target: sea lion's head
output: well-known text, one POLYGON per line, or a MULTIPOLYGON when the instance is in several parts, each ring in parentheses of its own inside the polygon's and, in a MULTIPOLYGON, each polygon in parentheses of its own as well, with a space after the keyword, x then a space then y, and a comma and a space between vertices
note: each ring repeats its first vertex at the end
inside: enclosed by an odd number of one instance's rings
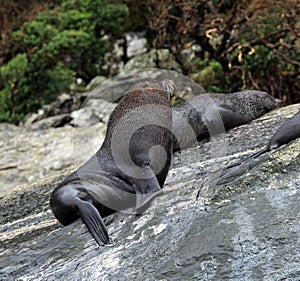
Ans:
POLYGON ((176 89, 176 85, 174 81, 169 79, 161 80, 162 81, 152 79, 148 79, 146 80, 142 80, 136 83, 132 86, 129 88, 128 93, 137 90, 147 90, 152 89, 161 90, 167 93, 168 97, 168 98, 170 101, 173 94, 175 89, 176 89))

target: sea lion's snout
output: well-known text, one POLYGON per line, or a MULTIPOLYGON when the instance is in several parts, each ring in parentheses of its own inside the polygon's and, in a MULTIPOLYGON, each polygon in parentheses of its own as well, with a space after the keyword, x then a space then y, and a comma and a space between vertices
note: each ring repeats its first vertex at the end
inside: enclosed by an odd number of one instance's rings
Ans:
POLYGON ((275 106, 278 107, 282 105, 283 103, 283 101, 279 99, 275 99, 275 106))

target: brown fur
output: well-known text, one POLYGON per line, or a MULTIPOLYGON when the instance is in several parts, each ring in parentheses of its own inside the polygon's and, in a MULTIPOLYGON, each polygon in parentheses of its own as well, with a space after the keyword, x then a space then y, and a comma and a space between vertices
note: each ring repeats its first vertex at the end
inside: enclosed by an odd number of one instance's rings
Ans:
POLYGON ((62 224, 67 225, 81 217, 98 244, 102 245, 109 242, 109 236, 102 218, 113 212, 137 205, 138 208, 144 208, 162 188, 170 167, 173 141, 171 131, 167 129, 172 127, 172 114, 170 104, 170 94, 175 88, 174 82, 167 80, 162 81, 146 80, 135 84, 123 97, 109 119, 105 140, 101 147, 94 156, 80 167, 72 174, 58 187, 51 193, 50 206, 55 216, 62 224), (121 170, 118 164, 125 165, 130 171, 134 169, 134 165, 140 169, 142 174, 147 174, 148 178, 134 177, 121 170), (126 147, 123 143, 128 133, 131 137, 128 148, 133 164, 124 157, 126 147), (157 146, 163 148, 166 157, 159 151, 155 150, 149 155, 150 149, 157 146), (145 125, 135 131, 131 131, 134 124, 140 122, 145 125), (153 124, 146 124, 153 119, 162 123, 166 127, 153 124), (117 145, 114 149, 114 155, 111 147, 116 137, 117 145), (131 113, 137 110, 138 114, 131 119, 131 113), (125 119, 124 125, 117 130, 118 125, 125 119), (115 156, 121 159, 121 163, 116 163, 115 156), (161 108, 156 112, 155 108, 161 108), (158 170, 158 166, 163 168, 158 170))

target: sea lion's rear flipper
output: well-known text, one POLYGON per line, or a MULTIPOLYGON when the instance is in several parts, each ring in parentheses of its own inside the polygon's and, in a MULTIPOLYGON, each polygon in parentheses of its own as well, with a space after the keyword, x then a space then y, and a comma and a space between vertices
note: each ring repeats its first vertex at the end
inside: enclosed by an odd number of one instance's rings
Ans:
POLYGON ((81 200, 77 200, 76 205, 77 205, 79 214, 89 230, 92 235, 100 246, 102 246, 109 243, 109 238, 107 230, 103 221, 97 209, 89 202, 81 200))

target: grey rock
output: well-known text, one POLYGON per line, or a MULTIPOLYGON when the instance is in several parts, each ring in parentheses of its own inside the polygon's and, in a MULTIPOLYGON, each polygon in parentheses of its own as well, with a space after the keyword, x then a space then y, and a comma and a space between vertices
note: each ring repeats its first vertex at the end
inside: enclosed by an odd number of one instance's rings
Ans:
POLYGON ((172 55, 168 49, 161 49, 157 50, 153 49, 152 50, 144 54, 138 55, 134 57, 126 63, 123 70, 124 72, 135 69, 139 69, 150 68, 159 67, 159 68, 172 70, 177 72, 182 73, 182 70, 180 66, 175 60, 174 56, 172 55))
POLYGON ((51 128, 55 128, 62 127, 67 124, 69 124, 72 119, 73 118, 69 115, 71 114, 59 114, 59 115, 48 117, 34 122, 30 125, 30 129, 35 130, 43 130, 51 128))
MULTIPOLYGON (((158 67, 175 71, 179 73, 182 73, 182 70, 180 66, 176 61, 174 55, 170 53, 171 52, 167 49, 161 49, 156 51, 156 58, 158 66, 158 67)), ((155 53, 153 50, 152 52, 155 54, 155 53)))
POLYGON ((54 129, 30 131, 23 128, 5 124, 0 124, 0 137, 2 144, 0 147, 0 179, 1 183, 0 190, 0 196, 14 191, 36 181, 61 173, 61 170, 72 170, 77 165, 88 159, 97 149, 96 147, 100 145, 104 138, 106 129, 106 125, 102 123, 97 124, 89 127, 75 129, 69 126, 62 127, 54 129))
POLYGON ((94 110, 90 108, 83 108, 76 111, 73 111, 71 114, 73 120, 72 120, 71 124, 76 127, 85 127, 91 125, 98 124, 96 123, 100 122, 100 118, 99 116, 95 114, 94 110))
POLYGON ((157 67, 156 61, 155 58, 155 50, 151 50, 150 52, 136 56, 129 60, 125 65, 123 71, 129 71, 134 69, 153 68, 157 67))
POLYGON ((138 217, 124 213, 116 213, 106 219, 108 230, 113 240, 111 245, 99 248, 82 223, 78 221, 66 227, 61 227, 54 218, 49 207, 49 195, 52 190, 69 172, 62 173, 58 176, 53 176, 3 197, 0 202, 0 211, 1 223, 0 280, 11 280, 157 280, 300 280, 300 243, 299 236, 300 192, 300 139, 296 140, 257 159, 248 165, 242 165, 230 177, 222 178, 222 167, 229 161, 240 159, 265 146, 268 140, 284 120, 297 112, 300 105, 293 105, 267 114, 258 119, 203 142, 198 146, 174 155, 170 172, 164 190, 164 194, 156 199, 144 215, 138 217))
MULTIPOLYGON (((119 75, 105 81, 99 86, 94 89, 87 94, 90 100, 95 99, 99 99, 104 100, 110 102, 116 102, 121 96, 125 94, 128 89, 134 84, 142 79, 159 79, 157 80, 169 79, 174 80, 176 84, 176 95, 184 98, 188 98, 197 95, 201 93, 205 93, 205 90, 201 86, 185 76, 175 71, 171 71, 166 69, 158 68, 147 68, 145 65, 144 68, 130 69, 122 71, 119 75)), ((156 67, 152 65, 151 67, 156 67)))
POLYGON ((141 54, 146 52, 148 48, 147 38, 146 40, 145 36, 144 38, 145 32, 127 32, 129 33, 125 33, 125 37, 127 48, 127 57, 130 58, 141 54))
MULTIPOLYGON (((121 73, 117 76, 111 79, 105 81, 98 87, 89 92, 88 95, 89 100, 95 99, 99 99, 104 100, 108 102, 116 102, 120 97, 126 93, 126 92, 133 84, 142 79, 164 79, 164 77, 168 77, 169 73, 163 69, 149 68, 144 69, 138 69, 125 71, 121 73)), ((177 75, 175 71, 173 76, 177 75)))
POLYGON ((85 127, 97 124, 97 123, 101 122, 106 124, 109 117, 109 116, 117 104, 113 104, 102 99, 96 99, 91 95, 87 97, 87 98, 82 106, 79 110, 74 111, 70 114, 72 118, 72 120, 70 124, 76 127, 85 127))
POLYGON ((62 126, 72 120, 68 115, 71 112, 80 108, 85 98, 85 94, 76 94, 72 95, 66 94, 62 94, 58 96, 57 100, 49 104, 45 105, 35 113, 29 114, 25 119, 21 125, 29 129, 43 129, 51 127, 55 127, 59 126, 60 121, 62 121, 62 126), (49 118, 50 117, 54 117, 47 120, 49 121, 43 121, 38 124, 34 124, 43 119, 49 118), (56 117, 59 115, 62 117, 56 117))
POLYGON ((97 76, 93 78, 87 86, 88 87, 86 87, 88 91, 89 89, 89 91, 94 89, 102 84, 103 82, 107 80, 108 79, 104 76, 97 76))

